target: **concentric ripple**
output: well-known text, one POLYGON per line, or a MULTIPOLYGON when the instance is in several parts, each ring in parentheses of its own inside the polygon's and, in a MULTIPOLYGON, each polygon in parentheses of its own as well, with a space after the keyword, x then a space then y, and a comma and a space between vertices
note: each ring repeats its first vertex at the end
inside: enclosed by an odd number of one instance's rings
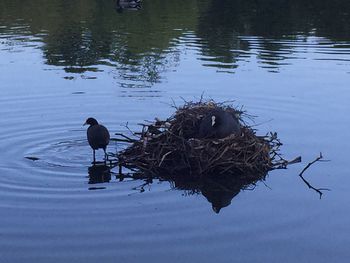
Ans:
MULTIPOLYGON (((83 197, 89 187, 88 168, 91 164, 92 152, 86 140, 86 128, 81 126, 84 119, 79 112, 73 112, 68 118, 61 115, 67 108, 66 103, 71 103, 67 95, 59 97, 60 101, 68 100, 59 106, 55 104, 57 96, 29 96, 25 98, 10 98, 1 101, 2 110, 8 118, 1 120, 2 128, 0 132, 0 140, 2 147, 7 150, 0 161, 0 168, 2 172, 0 183, 2 194, 9 196, 16 196, 17 200, 21 196, 32 199, 41 196, 48 196, 60 199, 72 195, 76 198, 83 197), (43 107, 45 107, 43 115, 43 107)), ((118 192, 106 191, 110 195, 120 194, 118 192)), ((114 146, 112 142, 108 149, 115 151, 114 146)), ((102 159, 102 153, 98 153, 97 157, 102 159)))
MULTIPOLYGON (((349 138, 349 78, 350 52, 347 25, 349 12, 339 4, 332 17, 319 2, 307 6, 301 1, 289 4, 290 12, 285 12, 281 6, 261 1, 144 1, 142 10, 119 13, 115 10, 115 1, 94 0, 74 1, 34 1, 2 0, 0 6, 0 239, 0 262, 93 262, 213 262, 290 262, 342 262, 349 257, 349 218, 347 181, 349 138), (331 162, 313 165, 307 172, 308 179, 317 187, 328 187, 334 190, 321 200, 304 186, 297 176, 303 164, 270 174, 267 183, 271 188, 261 187, 241 193, 218 215, 213 213, 209 198, 172 190, 167 182, 154 181, 151 185, 143 181, 119 180, 106 169, 91 169, 92 152, 86 140, 86 127, 81 127, 87 117, 95 117, 110 129, 110 133, 127 131, 125 124, 132 130, 138 129, 137 123, 157 117, 166 119, 175 110, 168 104, 182 105, 183 100, 197 100, 204 92, 204 97, 222 101, 233 100, 250 114, 259 116, 256 120, 258 133, 277 132, 283 144, 281 154, 288 159, 301 154, 304 162, 311 160, 321 151, 331 162), (331 26, 325 32, 319 29, 322 24, 331 26)), ((110 143, 108 150, 115 153, 121 146, 110 143)), ((101 150, 96 158, 103 158, 101 150)))

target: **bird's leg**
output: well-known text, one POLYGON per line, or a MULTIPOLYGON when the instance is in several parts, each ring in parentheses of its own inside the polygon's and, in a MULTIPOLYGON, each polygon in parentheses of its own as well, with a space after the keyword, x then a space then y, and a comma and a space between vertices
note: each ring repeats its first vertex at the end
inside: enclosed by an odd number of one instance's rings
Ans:
POLYGON ((95 155, 95 150, 93 148, 93 164, 97 163, 96 162, 95 155))
POLYGON ((105 148, 102 150, 104 150, 105 158, 104 157, 105 164, 105 166, 108 160, 108 155, 105 148))

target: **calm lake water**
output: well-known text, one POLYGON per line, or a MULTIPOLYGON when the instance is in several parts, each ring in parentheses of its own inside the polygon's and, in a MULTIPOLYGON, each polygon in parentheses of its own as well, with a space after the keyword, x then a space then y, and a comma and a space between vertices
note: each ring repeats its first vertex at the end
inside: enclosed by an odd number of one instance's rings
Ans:
MULTIPOLYGON (((0 150, 0 263, 31 262, 191 262, 323 262, 349 262, 350 244, 349 163, 350 65, 350 2, 343 0, 316 1, 286 0, 282 1, 230 0, 144 0, 140 10, 121 10, 113 0, 20 0, 0 0, 0 150), (165 118, 173 113, 172 99, 180 106, 183 99, 194 100, 203 94, 218 101, 234 100, 234 105, 243 107, 251 114, 256 116, 258 135, 275 130, 283 143, 282 154, 289 160, 301 154, 303 162, 269 174, 265 184, 259 183, 253 191, 242 191, 218 214, 213 212, 212 205, 204 195, 174 189, 169 182, 154 182, 143 187, 143 181, 117 180, 112 176, 109 182, 91 185, 88 175, 92 154, 86 140, 86 129, 82 125, 87 117, 94 116, 110 129, 111 133, 127 131, 125 124, 134 130, 140 129, 136 124, 156 117, 165 118), (304 175, 314 186, 331 188, 320 201, 317 194, 306 187, 297 175, 304 166, 320 153, 331 162, 316 163, 304 175), (26 159, 34 156, 37 160, 26 159)), ((108 150, 115 153, 121 146, 111 142, 108 150)))

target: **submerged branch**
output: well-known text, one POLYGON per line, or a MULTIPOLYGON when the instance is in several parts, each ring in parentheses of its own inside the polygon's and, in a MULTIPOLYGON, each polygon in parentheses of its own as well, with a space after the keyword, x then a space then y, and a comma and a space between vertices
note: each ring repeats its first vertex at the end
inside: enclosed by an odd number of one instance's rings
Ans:
POLYGON ((299 174, 299 176, 308 187, 308 188, 313 190, 317 192, 321 200, 323 193, 322 191, 330 191, 330 189, 326 188, 316 188, 311 185, 303 176, 304 172, 312 165, 317 162, 322 160, 323 158, 322 153, 320 153, 320 155, 314 160, 306 165, 303 169, 299 174))

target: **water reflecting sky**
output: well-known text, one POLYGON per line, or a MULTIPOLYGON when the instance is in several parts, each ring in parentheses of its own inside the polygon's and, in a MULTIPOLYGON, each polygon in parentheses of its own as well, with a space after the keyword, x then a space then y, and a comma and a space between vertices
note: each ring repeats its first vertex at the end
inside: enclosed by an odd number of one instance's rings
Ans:
MULTIPOLYGON (((231 262, 233 258, 240 262, 346 262, 350 255, 347 246, 349 242, 348 173, 350 74, 350 2, 342 0, 295 1, 253 0, 180 0, 176 1, 144 0, 139 10, 118 10, 114 0, 0 0, 0 143, 2 151, 0 161, 0 257, 5 262, 113 262, 117 261, 134 262, 176 262, 180 261, 231 262), (284 171, 275 171, 268 176, 267 185, 258 184, 254 191, 232 191, 219 197, 204 185, 197 194, 191 194, 185 186, 156 181, 151 184, 127 179, 121 182, 108 169, 95 170, 90 167, 91 151, 85 139, 85 130, 81 126, 87 117, 94 116, 113 132, 127 132, 125 122, 132 129, 139 129, 138 123, 158 117, 165 118, 173 113, 172 100, 179 104, 185 99, 199 98, 203 94, 218 101, 233 100, 236 106, 244 105, 249 114, 256 115, 258 134, 276 131, 284 144, 282 150, 284 157, 291 159, 301 154, 304 162, 284 171), (316 194, 308 190, 297 176, 301 169, 321 152, 331 161, 313 166, 306 176, 316 186, 332 188, 320 202, 316 194), (223 207, 218 215, 211 208, 219 204, 223 207)), ((109 151, 117 151, 122 146, 111 143, 109 151)))

